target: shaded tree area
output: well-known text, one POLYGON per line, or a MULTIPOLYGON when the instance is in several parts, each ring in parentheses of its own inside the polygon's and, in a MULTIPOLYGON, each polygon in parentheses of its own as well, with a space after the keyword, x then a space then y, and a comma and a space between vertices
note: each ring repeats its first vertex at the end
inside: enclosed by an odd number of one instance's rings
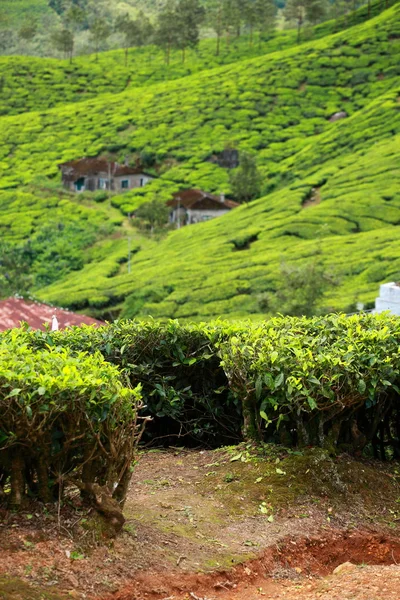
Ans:
POLYGON ((270 313, 297 316, 305 316, 310 317, 328 312, 322 305, 323 300, 327 292, 338 285, 338 280, 333 271, 326 268, 317 255, 309 259, 298 263, 290 263, 282 262, 279 279, 277 283, 275 293, 267 292, 260 297, 260 310, 270 313))
POLYGON ((81 269, 84 265, 82 250, 92 244, 96 238, 95 227, 89 228, 75 224, 50 223, 45 226, 31 239, 19 245, 11 244, 4 241, 0 242, 0 297, 4 298, 16 294, 24 294, 36 287, 47 285, 63 277, 70 272, 81 269))
POLYGON ((135 216, 137 217, 139 226, 149 231, 151 236, 157 228, 164 228, 168 223, 168 219, 170 211, 169 207, 163 201, 158 198, 156 198, 150 202, 147 202, 141 205, 136 211, 135 216))
POLYGON ((230 175, 230 182, 233 194, 236 200, 241 203, 246 203, 259 197, 261 193, 261 177, 254 156, 248 153, 241 153, 240 158, 239 167, 233 170, 230 175))
POLYGON ((329 19, 337 19, 337 30, 345 28, 357 21, 356 10, 365 6, 363 19, 369 19, 393 4, 394 0, 385 0, 381 2, 366 0, 289 0, 280 3, 273 0, 166 0, 157 4, 137 3, 138 10, 124 14, 120 9, 127 8, 129 3, 111 3, 106 0, 48 0, 48 13, 38 15, 34 12, 23 22, 7 15, 7 8, 0 7, 0 54, 14 54, 61 55, 72 60, 74 54, 84 54, 92 50, 97 56, 99 52, 111 48, 125 48, 125 62, 127 62, 130 48, 154 43, 165 52, 166 64, 170 64, 172 50, 179 51, 184 63, 188 48, 196 49, 201 37, 216 37, 215 55, 219 56, 222 50, 221 41, 225 40, 224 46, 228 52, 237 39, 247 35, 250 47, 257 36, 260 42, 271 37, 278 28, 296 28, 298 32, 298 43, 302 40, 305 27, 315 25, 329 19))

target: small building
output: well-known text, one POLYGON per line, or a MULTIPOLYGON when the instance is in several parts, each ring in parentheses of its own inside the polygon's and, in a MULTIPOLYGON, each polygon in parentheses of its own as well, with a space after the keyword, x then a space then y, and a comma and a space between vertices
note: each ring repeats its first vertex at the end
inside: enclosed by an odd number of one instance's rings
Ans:
POLYGON ((19 327, 22 321, 27 323, 31 328, 44 330, 46 325, 51 328, 53 315, 57 317, 60 330, 70 326, 91 325, 99 326, 105 324, 100 321, 84 315, 74 313, 67 310, 54 307, 41 303, 22 299, 17 297, 11 297, 7 299, 0 301, 0 331, 19 327))
POLYGON ((175 193, 173 197, 167 204, 171 209, 170 222, 177 224, 178 227, 205 221, 218 217, 228 212, 240 204, 228 199, 222 194, 218 196, 196 189, 188 189, 175 193))
POLYGON ((376 298, 375 305, 375 312, 378 313, 386 311, 389 311, 396 316, 400 316, 400 283, 395 282, 391 282, 380 285, 380 293, 378 298, 376 298))
POLYGON ((71 161, 58 165, 62 175, 62 181, 65 188, 76 192, 106 190, 111 190, 117 192, 123 192, 135 188, 142 187, 155 178, 145 172, 139 163, 133 167, 126 165, 121 165, 115 162, 97 158, 82 158, 82 159, 71 161))

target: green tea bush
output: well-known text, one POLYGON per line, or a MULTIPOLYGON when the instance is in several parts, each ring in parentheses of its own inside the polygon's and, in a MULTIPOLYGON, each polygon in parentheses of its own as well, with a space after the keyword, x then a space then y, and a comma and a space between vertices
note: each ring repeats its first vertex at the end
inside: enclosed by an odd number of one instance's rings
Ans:
POLYGON ((321 445, 331 448, 340 447, 360 451, 368 444, 373 444, 376 454, 386 457, 385 447, 389 446, 396 457, 400 458, 400 406, 399 402, 400 368, 400 319, 386 315, 365 315, 349 317, 338 315, 329 315, 321 318, 278 318, 234 335, 219 345, 221 362, 232 390, 241 400, 243 409, 244 431, 249 436, 270 438, 277 430, 285 443, 321 445))
POLYGON ((214 445, 236 441, 240 436, 240 403, 232 397, 226 385, 226 378, 219 366, 219 361, 213 345, 214 337, 219 335, 219 329, 209 335, 206 328, 194 325, 183 326, 174 321, 166 323, 121 321, 95 330, 89 326, 56 333, 31 332, 31 344, 40 348, 56 344, 75 352, 101 353, 106 360, 118 366, 129 379, 132 386, 141 385, 141 392, 146 406, 144 414, 155 418, 146 427, 146 438, 170 442, 177 438, 184 438, 188 444, 201 441, 214 445))
POLYGON ((33 349, 29 341, 30 334, 25 329, 8 331, 0 337, 0 489, 9 487, 8 501, 11 506, 20 507, 28 496, 47 502, 62 498, 66 483, 73 483, 86 492, 94 495, 100 504, 99 496, 107 495, 123 503, 131 475, 131 467, 141 430, 138 421, 138 410, 141 405, 140 385, 133 389, 122 384, 120 373, 116 367, 105 361, 98 351, 90 355, 82 351, 73 353, 66 347, 45 346, 33 349))
POLYGON ((325 447, 334 452, 338 449, 358 453, 369 447, 381 459, 400 457, 400 318, 387 315, 331 315, 310 318, 280 317, 257 323, 247 321, 181 325, 176 320, 165 323, 122 321, 95 330, 89 327, 77 328, 62 332, 30 332, 29 344, 37 351, 48 346, 65 347, 74 357, 83 351, 96 356, 99 351, 106 360, 118 366, 134 385, 141 383, 146 404, 143 415, 154 417, 148 429, 152 441, 169 443, 177 437, 217 445, 241 437, 270 441, 280 441, 290 446, 315 445, 325 447))

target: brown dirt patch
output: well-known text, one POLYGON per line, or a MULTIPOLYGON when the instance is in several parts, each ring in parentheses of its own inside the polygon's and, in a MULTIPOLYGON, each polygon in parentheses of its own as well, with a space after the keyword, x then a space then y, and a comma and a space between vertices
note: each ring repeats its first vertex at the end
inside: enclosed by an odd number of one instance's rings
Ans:
POLYGON ((279 599, 290 592, 292 586, 317 585, 315 579, 330 573, 337 564, 350 560, 358 564, 385 564, 400 563, 400 548, 395 536, 400 520, 400 487, 396 467, 367 461, 357 461, 346 456, 334 458, 317 449, 295 454, 280 447, 267 448, 261 456, 243 445, 237 448, 214 451, 153 451, 143 455, 135 471, 125 509, 127 521, 122 535, 113 540, 104 540, 94 515, 78 505, 63 507, 59 529, 56 508, 35 505, 19 515, 0 510, 0 578, 0 600, 21 600, 4 589, 7 581, 20 581, 31 590, 46 597, 106 598, 116 600, 191 599, 190 592, 199 598, 250 600, 266 594, 279 599))
POLYGON ((366 532, 337 532, 320 537, 299 539, 288 539, 263 553, 262 557, 235 567, 229 570, 210 574, 176 573, 150 573, 138 574, 134 581, 124 589, 103 599, 106 600, 129 600, 171 598, 175 600, 185 600, 189 598, 217 598, 221 600, 252 600, 259 596, 279 598, 298 598, 298 590, 303 588, 306 593, 313 589, 319 598, 319 589, 335 589, 338 580, 350 581, 352 573, 358 581, 358 573, 368 565, 384 564, 392 565, 390 572, 394 580, 400 580, 400 568, 392 568, 400 558, 400 540, 366 532), (345 571, 329 578, 328 586, 318 576, 332 573, 335 568, 345 562, 352 562, 354 566, 351 572, 345 571), (294 590, 292 581, 296 582, 294 590))
POLYGON ((307 208, 313 206, 315 206, 321 203, 321 195, 320 188, 318 187, 313 187, 310 194, 308 198, 303 201, 302 206, 303 208, 307 208))

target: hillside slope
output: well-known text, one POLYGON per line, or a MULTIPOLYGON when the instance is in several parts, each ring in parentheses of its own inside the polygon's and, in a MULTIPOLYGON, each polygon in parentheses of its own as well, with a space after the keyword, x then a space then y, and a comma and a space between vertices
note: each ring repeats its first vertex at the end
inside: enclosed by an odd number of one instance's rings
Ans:
MULTIPOLYGON (((102 312, 119 306, 126 296, 125 314, 206 318, 223 314, 233 316, 260 312, 259 294, 275 288, 280 259, 301 259, 315 251, 317 238, 325 261, 336 266, 342 276, 342 283, 330 300, 334 308, 344 308, 358 299, 371 301, 378 282, 399 269, 395 245, 400 202, 396 180, 400 146, 399 134, 400 56, 400 12, 398 4, 370 22, 308 44, 175 81, 117 95, 105 95, 92 100, 39 113, 0 119, 0 131, 4 144, 0 158, 1 187, 12 195, 14 189, 32 183, 38 174, 57 178, 57 162, 86 155, 97 155, 106 150, 122 154, 144 151, 153 153, 165 172, 155 184, 146 185, 144 199, 158 189, 173 189, 186 185, 217 191, 229 191, 227 172, 206 159, 230 142, 243 149, 255 151, 264 177, 264 197, 215 221, 175 231, 160 243, 138 241, 131 275, 119 267, 125 241, 110 240, 106 257, 101 253, 80 271, 38 293, 44 299, 78 308, 94 306, 102 312), (312 187, 320 188, 321 204, 304 209, 301 203, 309 197, 312 187), (331 124, 328 117, 343 108, 351 117, 331 124), (248 240, 253 242, 248 250, 235 250, 248 240)), ((136 193, 113 200, 127 211, 139 199, 136 193)))
MULTIPOLYGON (((0 57, 0 115, 12 115, 37 110, 43 110, 67 103, 78 102, 99 96, 104 93, 118 93, 128 89, 147 86, 155 83, 178 79, 216 67, 267 54, 292 47, 298 47, 296 30, 277 31, 270 39, 250 43, 249 36, 243 36, 228 43, 222 42, 220 56, 215 55, 215 39, 203 39, 196 50, 188 50, 185 63, 183 65, 180 51, 173 51, 170 65, 166 67, 164 53, 155 46, 130 49, 127 65, 125 65, 125 53, 121 50, 100 53, 98 58, 94 55, 75 57, 72 63, 66 60, 20 56, 0 57)), ((341 19, 328 21, 305 30, 302 35, 302 43, 323 37, 350 27, 368 19, 368 8, 364 6, 341 19)), ((47 2, 29 4, 24 0, 17 0, 16 5, 6 2, 5 9, 12 21, 14 15, 34 16, 47 2)), ((374 17, 383 10, 384 4, 379 0, 371 3, 371 13, 374 17)), ((399 0, 387 0, 386 6, 394 4, 399 0)))
POLYGON ((261 312, 258 295, 275 288, 280 263, 283 259, 290 262, 302 261, 318 252, 322 262, 334 268, 342 283, 329 300, 330 308, 347 309, 358 300, 368 302, 374 300, 379 280, 398 278, 400 271, 400 257, 398 253, 400 213, 399 174, 400 134, 399 87, 396 91, 374 101, 363 114, 342 123, 335 133, 327 132, 301 153, 305 163, 311 163, 303 177, 293 184, 211 222, 184 228, 169 235, 167 239, 135 255, 132 275, 120 274, 110 279, 107 271, 98 264, 94 272, 92 264, 85 267, 80 278, 74 276, 41 292, 42 297, 56 302, 63 299, 77 308, 91 303, 90 297, 105 305, 114 304, 131 292, 126 302, 124 315, 129 316, 150 314, 156 317, 197 318, 210 318, 222 315, 240 316, 261 312), (311 189, 326 181, 320 188, 322 203, 303 209, 302 202, 311 189), (338 155, 335 159, 323 161, 317 169, 311 165, 316 153, 325 148, 338 155), (352 138, 352 128, 357 133, 370 131, 370 138, 357 141, 352 138))

